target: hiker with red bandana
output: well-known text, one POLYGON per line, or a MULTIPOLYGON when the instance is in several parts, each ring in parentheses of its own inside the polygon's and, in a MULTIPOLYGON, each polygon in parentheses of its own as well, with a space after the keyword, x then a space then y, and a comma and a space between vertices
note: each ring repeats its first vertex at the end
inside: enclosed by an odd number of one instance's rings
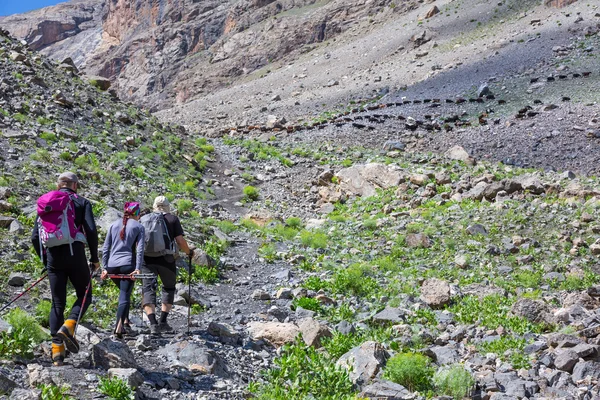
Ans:
POLYGON ((31 239, 36 252, 41 257, 49 277, 52 301, 49 322, 52 339, 52 360, 55 365, 62 365, 66 355, 65 346, 72 353, 79 353, 79 345, 74 335, 78 320, 84 315, 92 300, 92 291, 90 285, 91 272, 99 267, 98 250, 98 235, 91 204, 88 200, 78 195, 77 191, 80 183, 77 175, 71 172, 65 172, 59 176, 56 191, 45 194, 38 199, 38 218, 33 229, 31 239), (67 284, 69 280, 75 289, 77 297, 65 321, 64 317, 67 297, 67 284), (85 252, 86 242, 90 253, 89 268, 85 252))
POLYGON ((124 217, 115 221, 109 228, 103 248, 102 257, 104 269, 100 278, 105 279, 110 275, 130 275, 132 279, 127 279, 126 277, 112 278, 113 282, 119 287, 120 291, 116 322, 114 333, 117 338, 122 338, 124 334, 133 334, 129 321, 129 313, 131 301, 131 296, 135 282, 134 275, 139 274, 143 263, 145 238, 144 227, 138 222, 140 218, 140 204, 136 202, 126 202, 124 208, 124 217))

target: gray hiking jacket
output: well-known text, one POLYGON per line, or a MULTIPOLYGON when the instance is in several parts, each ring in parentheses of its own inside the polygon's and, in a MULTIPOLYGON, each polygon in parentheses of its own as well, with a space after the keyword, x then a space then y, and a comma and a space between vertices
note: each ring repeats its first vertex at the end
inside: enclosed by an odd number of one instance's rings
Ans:
POLYGON ((120 232, 123 226, 122 220, 120 219, 112 224, 107 234, 103 248, 102 259, 104 268, 113 267, 118 267, 134 265, 138 271, 143 264, 144 256, 145 233, 144 228, 141 224, 133 219, 129 219, 127 223, 126 230, 125 241, 121 240, 120 236, 120 232))

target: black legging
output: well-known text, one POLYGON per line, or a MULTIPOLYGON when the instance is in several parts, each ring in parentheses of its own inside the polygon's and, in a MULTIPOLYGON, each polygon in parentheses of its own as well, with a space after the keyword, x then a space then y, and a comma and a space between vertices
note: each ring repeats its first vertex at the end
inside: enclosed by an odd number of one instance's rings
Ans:
MULTIPOLYGON (((119 321, 122 328, 125 321, 129 320, 129 313, 131 302, 130 298, 132 293, 135 281, 131 279, 119 279, 113 278, 112 280, 120 289, 118 309, 117 310, 117 317, 115 329, 119 326, 119 321)), ((109 274, 129 274, 135 270, 135 266, 122 266, 120 267, 108 267, 106 269, 109 274)))
MULTIPOLYGON (((68 319, 78 320, 81 307, 90 278, 90 272, 86 258, 84 245, 80 242, 76 242, 72 244, 73 255, 71 255, 71 250, 68 244, 48 249, 47 256, 48 275, 50 284, 52 300, 52 305, 50 313, 50 332, 55 342, 61 342, 61 340, 57 339, 56 334, 64 322, 64 311, 66 306, 67 294, 67 282, 70 281, 74 287, 76 292, 77 298, 70 311, 68 319)), ((90 287, 84 306, 83 315, 91 303, 92 299, 92 288, 90 287)))

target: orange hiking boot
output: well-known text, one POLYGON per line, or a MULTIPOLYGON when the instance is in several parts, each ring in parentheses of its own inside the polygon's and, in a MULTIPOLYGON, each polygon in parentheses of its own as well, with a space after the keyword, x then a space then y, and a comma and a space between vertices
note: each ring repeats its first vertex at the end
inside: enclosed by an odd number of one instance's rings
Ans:
POLYGON ((62 339, 67 349, 72 353, 78 353, 80 347, 77 341, 74 336, 74 332, 76 324, 76 320, 71 319, 67 319, 57 333, 57 336, 62 339))
POLYGON ((58 344, 52 343, 51 353, 52 361, 54 366, 62 366, 64 363, 65 356, 66 352, 65 351, 65 347, 64 343, 58 344))

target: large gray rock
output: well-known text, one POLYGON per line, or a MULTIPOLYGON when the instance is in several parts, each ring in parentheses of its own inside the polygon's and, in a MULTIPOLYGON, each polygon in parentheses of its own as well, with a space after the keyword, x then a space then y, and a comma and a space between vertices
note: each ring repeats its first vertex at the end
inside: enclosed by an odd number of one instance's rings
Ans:
POLYGON ((428 350, 429 355, 431 355, 434 361, 440 366, 452 364, 458 362, 459 356, 458 352, 455 348, 447 346, 434 346, 428 350))
POLYGON ((362 389, 360 395, 361 398, 394 400, 411 400, 416 398, 416 395, 410 392, 403 386, 393 382, 384 380, 377 380, 362 389))
POLYGON ((332 334, 328 327, 311 318, 307 318, 300 321, 299 325, 299 329, 302 334, 302 337, 304 341, 308 346, 312 346, 318 348, 322 347, 321 339, 325 337, 331 337, 332 334))
POLYGON ((388 352, 379 343, 372 341, 368 341, 352 349, 341 357, 336 364, 348 370, 350 378, 357 385, 361 386, 371 381, 385 365, 390 356, 388 352))
POLYGON ((106 369, 115 368, 138 368, 134 355, 126 344, 106 338, 99 343, 94 345, 92 348, 92 364, 96 367, 101 367, 106 369))
POLYGON ((12 217, 9 217, 0 215, 0 228, 9 228, 14 220, 16 220, 12 217))
POLYGON ((375 315, 374 314, 372 321, 376 324, 399 324, 404 322, 404 318, 407 314, 406 310, 389 306, 375 315))
POLYGON ((560 370, 568 372, 572 372, 575 365, 579 359, 579 355, 574 351, 570 349, 563 349, 558 352, 555 358, 554 363, 555 367, 560 370))
POLYGON ((393 169, 385 164, 374 163, 370 163, 365 165, 358 165, 340 170, 336 175, 339 181, 340 186, 343 191, 359 196, 368 197, 376 194, 376 189, 381 188, 385 189, 399 185, 404 178, 401 172, 393 169))
POLYGON ((511 311, 516 315, 524 318, 533 323, 551 322, 552 318, 549 307, 545 303, 541 301, 527 298, 522 298, 513 304, 511 311))
POLYGON ((523 190, 528 191, 534 194, 541 194, 545 192, 545 188, 537 176, 529 174, 527 174, 520 177, 519 181, 521 185, 523 190))
POLYGON ((254 340, 259 340, 264 339, 276 346, 280 346, 287 343, 293 343, 300 332, 299 328, 295 324, 289 323, 267 322, 250 322, 248 325, 248 330, 250 337, 254 340))
POLYGON ((123 214, 116 209, 115 208, 107 207, 100 218, 96 218, 96 224, 106 232, 108 231, 113 222, 121 218, 123 214))
POLYGON ((451 292, 450 285, 446 281, 435 278, 430 278, 423 283, 421 287, 421 299, 432 308, 440 307, 449 303, 451 299, 451 292))
POLYGON ((573 369, 572 374, 572 378, 575 382, 583 379, 590 375, 594 379, 600 379, 600 362, 594 361, 583 361, 578 363, 577 363, 573 369))
POLYGON ((115 377, 120 379, 126 382, 128 386, 134 389, 138 388, 144 381, 144 377, 137 369, 133 368, 112 368, 108 370, 108 376, 111 378, 115 377))
POLYGON ((239 332, 229 324, 213 321, 211 321, 209 325, 207 330, 209 334, 213 336, 218 337, 220 342, 227 344, 235 345, 239 343, 241 339, 241 336, 239 332))
POLYGON ((455 160, 462 161, 468 164, 474 164, 474 160, 463 147, 457 145, 447 150, 444 154, 444 156, 450 159, 455 160))
POLYGON ((215 351, 208 349, 200 344, 188 341, 178 341, 180 342, 171 343, 156 352, 165 357, 172 363, 171 367, 183 367, 188 369, 192 372, 202 374, 213 374, 222 377, 228 377, 227 369, 224 362, 215 351))
POLYGON ((15 388, 10 395, 9 400, 41 400, 41 389, 36 389, 26 390, 28 389, 15 388))
POLYGON ((14 390, 17 385, 17 384, 3 373, 0 372, 0 394, 9 394, 14 390))
POLYGON ((60 384, 60 379, 56 379, 56 374, 53 373, 50 368, 46 368, 39 364, 27 364, 27 369, 30 387, 34 388, 44 384, 52 384, 56 385, 60 384))

